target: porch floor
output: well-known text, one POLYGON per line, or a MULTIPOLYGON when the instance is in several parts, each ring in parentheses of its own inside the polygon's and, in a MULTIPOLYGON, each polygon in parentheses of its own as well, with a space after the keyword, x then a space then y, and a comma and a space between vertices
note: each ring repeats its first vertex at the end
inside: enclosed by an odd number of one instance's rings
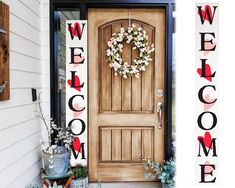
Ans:
MULTIPOLYGON (((144 182, 136 182, 132 183, 101 183, 102 187, 103 188, 162 188, 161 184, 160 183, 144 182)), ((96 188, 97 183, 89 183, 89 188, 96 188)))

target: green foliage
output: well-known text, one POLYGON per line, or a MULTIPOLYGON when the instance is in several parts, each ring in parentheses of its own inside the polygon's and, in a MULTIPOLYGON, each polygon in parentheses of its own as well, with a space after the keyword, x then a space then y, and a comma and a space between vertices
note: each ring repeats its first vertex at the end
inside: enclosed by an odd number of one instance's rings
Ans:
POLYGON ((76 167, 72 169, 73 174, 75 177, 76 178, 86 178, 88 175, 88 171, 87 167, 79 166, 80 167, 76 167))
POLYGON ((175 163, 174 159, 169 159, 171 160, 166 161, 162 164, 159 164, 155 167, 159 170, 160 174, 158 178, 159 180, 160 178, 161 182, 166 184, 170 186, 170 187, 174 187, 175 185, 175 163))
POLYGON ((155 177, 159 177, 158 178, 162 183, 166 184, 171 187, 175 187, 175 160, 173 158, 163 162, 162 164, 158 163, 155 161, 154 160, 142 157, 140 158, 143 162, 144 160, 144 166, 148 168, 146 169, 151 169, 155 176, 155 177))

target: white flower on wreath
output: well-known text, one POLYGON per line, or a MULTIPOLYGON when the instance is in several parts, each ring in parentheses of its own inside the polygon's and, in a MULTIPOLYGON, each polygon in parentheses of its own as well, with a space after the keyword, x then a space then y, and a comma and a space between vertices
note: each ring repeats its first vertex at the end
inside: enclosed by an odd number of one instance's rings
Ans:
POLYGON ((120 33, 122 33, 122 35, 125 31, 125 29, 124 28, 120 28, 120 33))
POLYGON ((108 46, 106 53, 108 57, 109 65, 109 67, 114 69, 115 73, 115 75, 120 75, 124 78, 132 77, 136 76, 135 77, 139 78, 139 73, 146 70, 146 67, 152 59, 150 55, 155 49, 153 43, 150 47, 148 44, 148 36, 146 35, 146 31, 139 27, 138 28, 134 25, 131 26, 133 27, 128 27, 127 29, 123 28, 120 28, 120 32, 114 33, 112 35, 111 39, 107 42, 108 46), (133 63, 129 65, 128 62, 123 62, 123 60, 121 57, 120 53, 122 53, 123 46, 123 42, 133 45, 132 49, 135 50, 138 48, 140 53, 138 58, 133 60, 133 63))

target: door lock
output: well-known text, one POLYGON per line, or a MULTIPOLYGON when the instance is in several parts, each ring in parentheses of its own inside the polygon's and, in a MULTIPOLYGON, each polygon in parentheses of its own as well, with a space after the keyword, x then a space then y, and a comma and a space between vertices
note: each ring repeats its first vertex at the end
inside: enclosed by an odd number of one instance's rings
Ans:
POLYGON ((164 96, 164 91, 160 89, 156 91, 156 96, 160 97, 160 98, 164 96))

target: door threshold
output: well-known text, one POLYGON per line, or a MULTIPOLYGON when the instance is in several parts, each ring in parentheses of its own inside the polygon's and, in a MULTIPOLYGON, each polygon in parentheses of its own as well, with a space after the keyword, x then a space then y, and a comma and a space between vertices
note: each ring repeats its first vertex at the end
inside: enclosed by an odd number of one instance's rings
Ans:
MULTIPOLYGON (((129 188, 162 188, 162 187, 161 183, 157 182, 139 182, 127 183, 123 183, 120 182, 116 183, 101 183, 101 187, 104 188, 124 188, 122 187, 129 188)), ((88 188, 96 188, 97 184, 98 183, 89 183, 89 184, 88 188)))

